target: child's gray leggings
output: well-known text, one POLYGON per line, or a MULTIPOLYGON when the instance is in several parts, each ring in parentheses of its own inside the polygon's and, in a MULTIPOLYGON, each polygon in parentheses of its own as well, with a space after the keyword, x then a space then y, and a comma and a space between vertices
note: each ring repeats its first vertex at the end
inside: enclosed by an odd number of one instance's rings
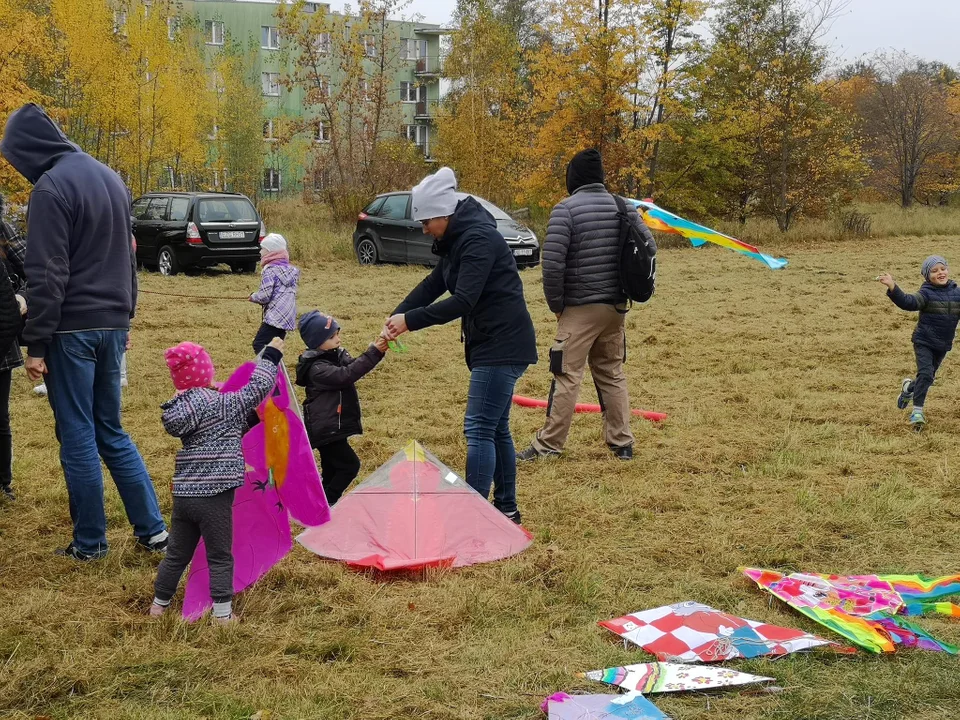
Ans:
POLYGON ((233 593, 233 568, 234 562, 232 553, 234 488, 216 495, 207 497, 174 496, 170 532, 170 540, 166 554, 159 567, 155 587, 155 597, 162 601, 169 601, 176 592, 181 576, 192 559, 200 538, 204 540, 209 568, 211 596, 214 602, 225 602, 231 600, 233 593))

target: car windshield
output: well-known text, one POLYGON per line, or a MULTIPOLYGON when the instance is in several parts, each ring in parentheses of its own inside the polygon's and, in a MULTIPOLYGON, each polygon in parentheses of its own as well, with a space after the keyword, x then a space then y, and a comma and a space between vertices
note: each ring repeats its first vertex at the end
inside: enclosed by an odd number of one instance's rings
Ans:
POLYGON ((481 206, 493 215, 496 220, 512 220, 512 218, 504 211, 495 205, 484 199, 474 195, 474 199, 478 201, 481 206))
POLYGON ((210 198, 199 201, 198 217, 201 223, 229 222, 257 222, 256 210, 247 198, 210 198))

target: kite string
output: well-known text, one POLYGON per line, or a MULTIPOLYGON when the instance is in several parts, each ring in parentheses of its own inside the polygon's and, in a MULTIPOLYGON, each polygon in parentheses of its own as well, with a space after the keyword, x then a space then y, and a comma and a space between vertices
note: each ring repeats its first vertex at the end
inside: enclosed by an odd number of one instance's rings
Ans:
POLYGON ((234 301, 245 300, 249 300, 249 296, 207 296, 187 294, 163 292, 139 289, 137 293, 188 299, 209 300, 229 300, 234 301))

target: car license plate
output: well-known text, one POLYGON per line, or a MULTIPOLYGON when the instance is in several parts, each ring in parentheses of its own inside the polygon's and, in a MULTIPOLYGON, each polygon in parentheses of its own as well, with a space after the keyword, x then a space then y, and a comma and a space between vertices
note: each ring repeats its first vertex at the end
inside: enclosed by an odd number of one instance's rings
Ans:
POLYGON ((242 239, 246 236, 244 231, 221 231, 219 234, 219 238, 224 240, 229 239, 242 239))
POLYGON ((532 256, 534 252, 532 248, 522 248, 520 249, 514 249, 513 253, 516 256, 532 256))

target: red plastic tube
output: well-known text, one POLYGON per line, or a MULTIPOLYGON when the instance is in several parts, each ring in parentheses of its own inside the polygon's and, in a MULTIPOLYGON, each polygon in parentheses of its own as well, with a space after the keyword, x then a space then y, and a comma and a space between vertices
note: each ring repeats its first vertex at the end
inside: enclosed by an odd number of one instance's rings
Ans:
MULTIPOLYGON (((536 408, 546 408, 549 403, 545 400, 536 399, 518 395, 513 395, 513 403, 521 407, 536 408)), ((633 414, 654 422, 662 422, 667 418, 667 414, 663 413, 634 409, 632 409, 633 414)), ((575 405, 575 412, 580 413, 597 413, 601 412, 601 406, 596 404, 579 403, 575 405)))

